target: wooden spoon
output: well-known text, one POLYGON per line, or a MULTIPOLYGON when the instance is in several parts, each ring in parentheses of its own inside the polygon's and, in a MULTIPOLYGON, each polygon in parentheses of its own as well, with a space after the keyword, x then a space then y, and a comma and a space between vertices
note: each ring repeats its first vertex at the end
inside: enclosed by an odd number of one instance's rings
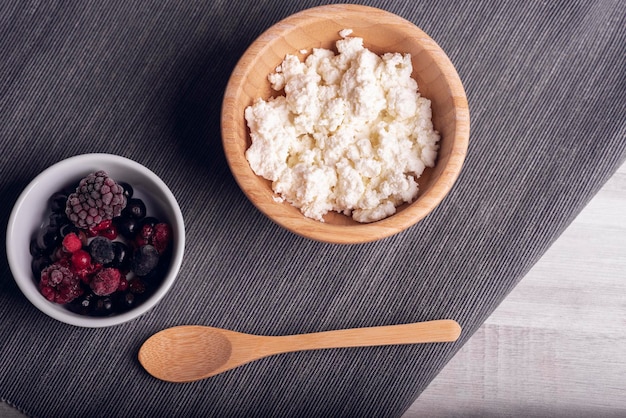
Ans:
POLYGON ((138 358, 143 367, 153 376, 164 381, 177 382, 188 382, 203 379, 267 356, 283 353, 305 350, 422 343, 453 342, 460 336, 461 328, 454 320, 436 320, 426 322, 396 325, 361 328, 282 336, 264 336, 247 334, 218 328, 195 325, 173 327, 160 331, 146 340, 139 351, 138 358))

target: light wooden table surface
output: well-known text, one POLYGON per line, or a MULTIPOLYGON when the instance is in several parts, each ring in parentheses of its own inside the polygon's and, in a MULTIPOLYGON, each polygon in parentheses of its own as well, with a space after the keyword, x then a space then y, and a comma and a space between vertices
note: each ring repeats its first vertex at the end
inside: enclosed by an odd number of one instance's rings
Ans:
POLYGON ((624 164, 599 192, 531 270, 441 372, 405 414, 403 418, 426 417, 508 416, 595 417, 626 417, 626 164, 624 164))

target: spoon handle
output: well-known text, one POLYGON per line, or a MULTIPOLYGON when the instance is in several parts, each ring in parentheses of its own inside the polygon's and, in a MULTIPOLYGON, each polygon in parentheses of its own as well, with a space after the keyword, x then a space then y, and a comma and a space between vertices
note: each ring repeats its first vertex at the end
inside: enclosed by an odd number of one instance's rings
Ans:
POLYGON ((404 344, 447 342, 455 341, 459 336, 462 328, 453 320, 445 319, 416 323, 349 329, 273 337, 274 342, 273 347, 275 353, 282 353, 305 350, 373 346, 404 344))

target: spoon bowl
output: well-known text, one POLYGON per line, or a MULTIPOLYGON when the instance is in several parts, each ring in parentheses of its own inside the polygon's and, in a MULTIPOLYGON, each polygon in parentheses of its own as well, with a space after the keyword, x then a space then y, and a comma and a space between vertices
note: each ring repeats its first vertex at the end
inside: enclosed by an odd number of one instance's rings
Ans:
POLYGON ((255 360, 272 355, 303 350, 425 343, 452 342, 459 337, 462 328, 455 321, 446 319, 416 323, 329 331, 314 333, 280 336, 266 336, 247 334, 224 329, 197 325, 177 326, 160 331, 146 340, 139 351, 138 358, 143 367, 154 377, 168 382, 189 382, 207 378, 255 360))

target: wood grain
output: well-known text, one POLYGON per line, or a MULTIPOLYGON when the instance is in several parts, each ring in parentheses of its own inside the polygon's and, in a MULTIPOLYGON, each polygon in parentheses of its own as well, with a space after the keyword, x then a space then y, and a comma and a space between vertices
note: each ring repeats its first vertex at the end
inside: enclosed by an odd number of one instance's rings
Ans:
POLYGON ((499 416, 586 416, 626 417, 626 163, 612 177, 520 283, 457 354, 405 414, 404 418, 422 417, 499 416))
POLYGON ((155 378, 172 382, 189 382, 207 378, 264 357, 284 353, 307 350, 404 344, 435 343, 457 341, 461 331, 459 324, 452 320, 436 320, 425 322, 328 331, 295 335, 273 336, 252 335, 229 330, 197 325, 177 326, 160 331, 146 340, 140 349, 138 355, 139 362, 155 378))
POLYGON ((468 146, 470 117, 465 91, 456 71, 446 54, 428 35, 411 23, 389 12, 365 6, 344 4, 316 7, 293 15, 271 27, 252 44, 238 62, 227 85, 222 108, 222 137, 226 158, 237 183, 255 206, 273 221, 297 234, 321 241, 337 243, 354 243, 372 241, 397 233, 411 226, 429 214, 448 193, 460 173, 468 146), (388 52, 411 53, 414 69, 413 76, 418 83, 421 94, 431 100, 434 127, 441 135, 438 161, 434 169, 427 169, 419 180, 420 194, 414 203, 400 207, 395 215, 372 224, 360 224, 343 214, 329 213, 321 222, 304 217, 297 208, 286 202, 279 203, 275 201, 270 182, 253 173, 244 155, 251 142, 244 117, 244 110, 257 98, 268 98, 275 95, 266 77, 282 62, 286 54, 298 54, 300 50, 310 51, 312 47, 332 49, 339 38, 338 32, 345 28, 353 29, 353 36, 363 37, 365 46, 377 54, 388 52))

